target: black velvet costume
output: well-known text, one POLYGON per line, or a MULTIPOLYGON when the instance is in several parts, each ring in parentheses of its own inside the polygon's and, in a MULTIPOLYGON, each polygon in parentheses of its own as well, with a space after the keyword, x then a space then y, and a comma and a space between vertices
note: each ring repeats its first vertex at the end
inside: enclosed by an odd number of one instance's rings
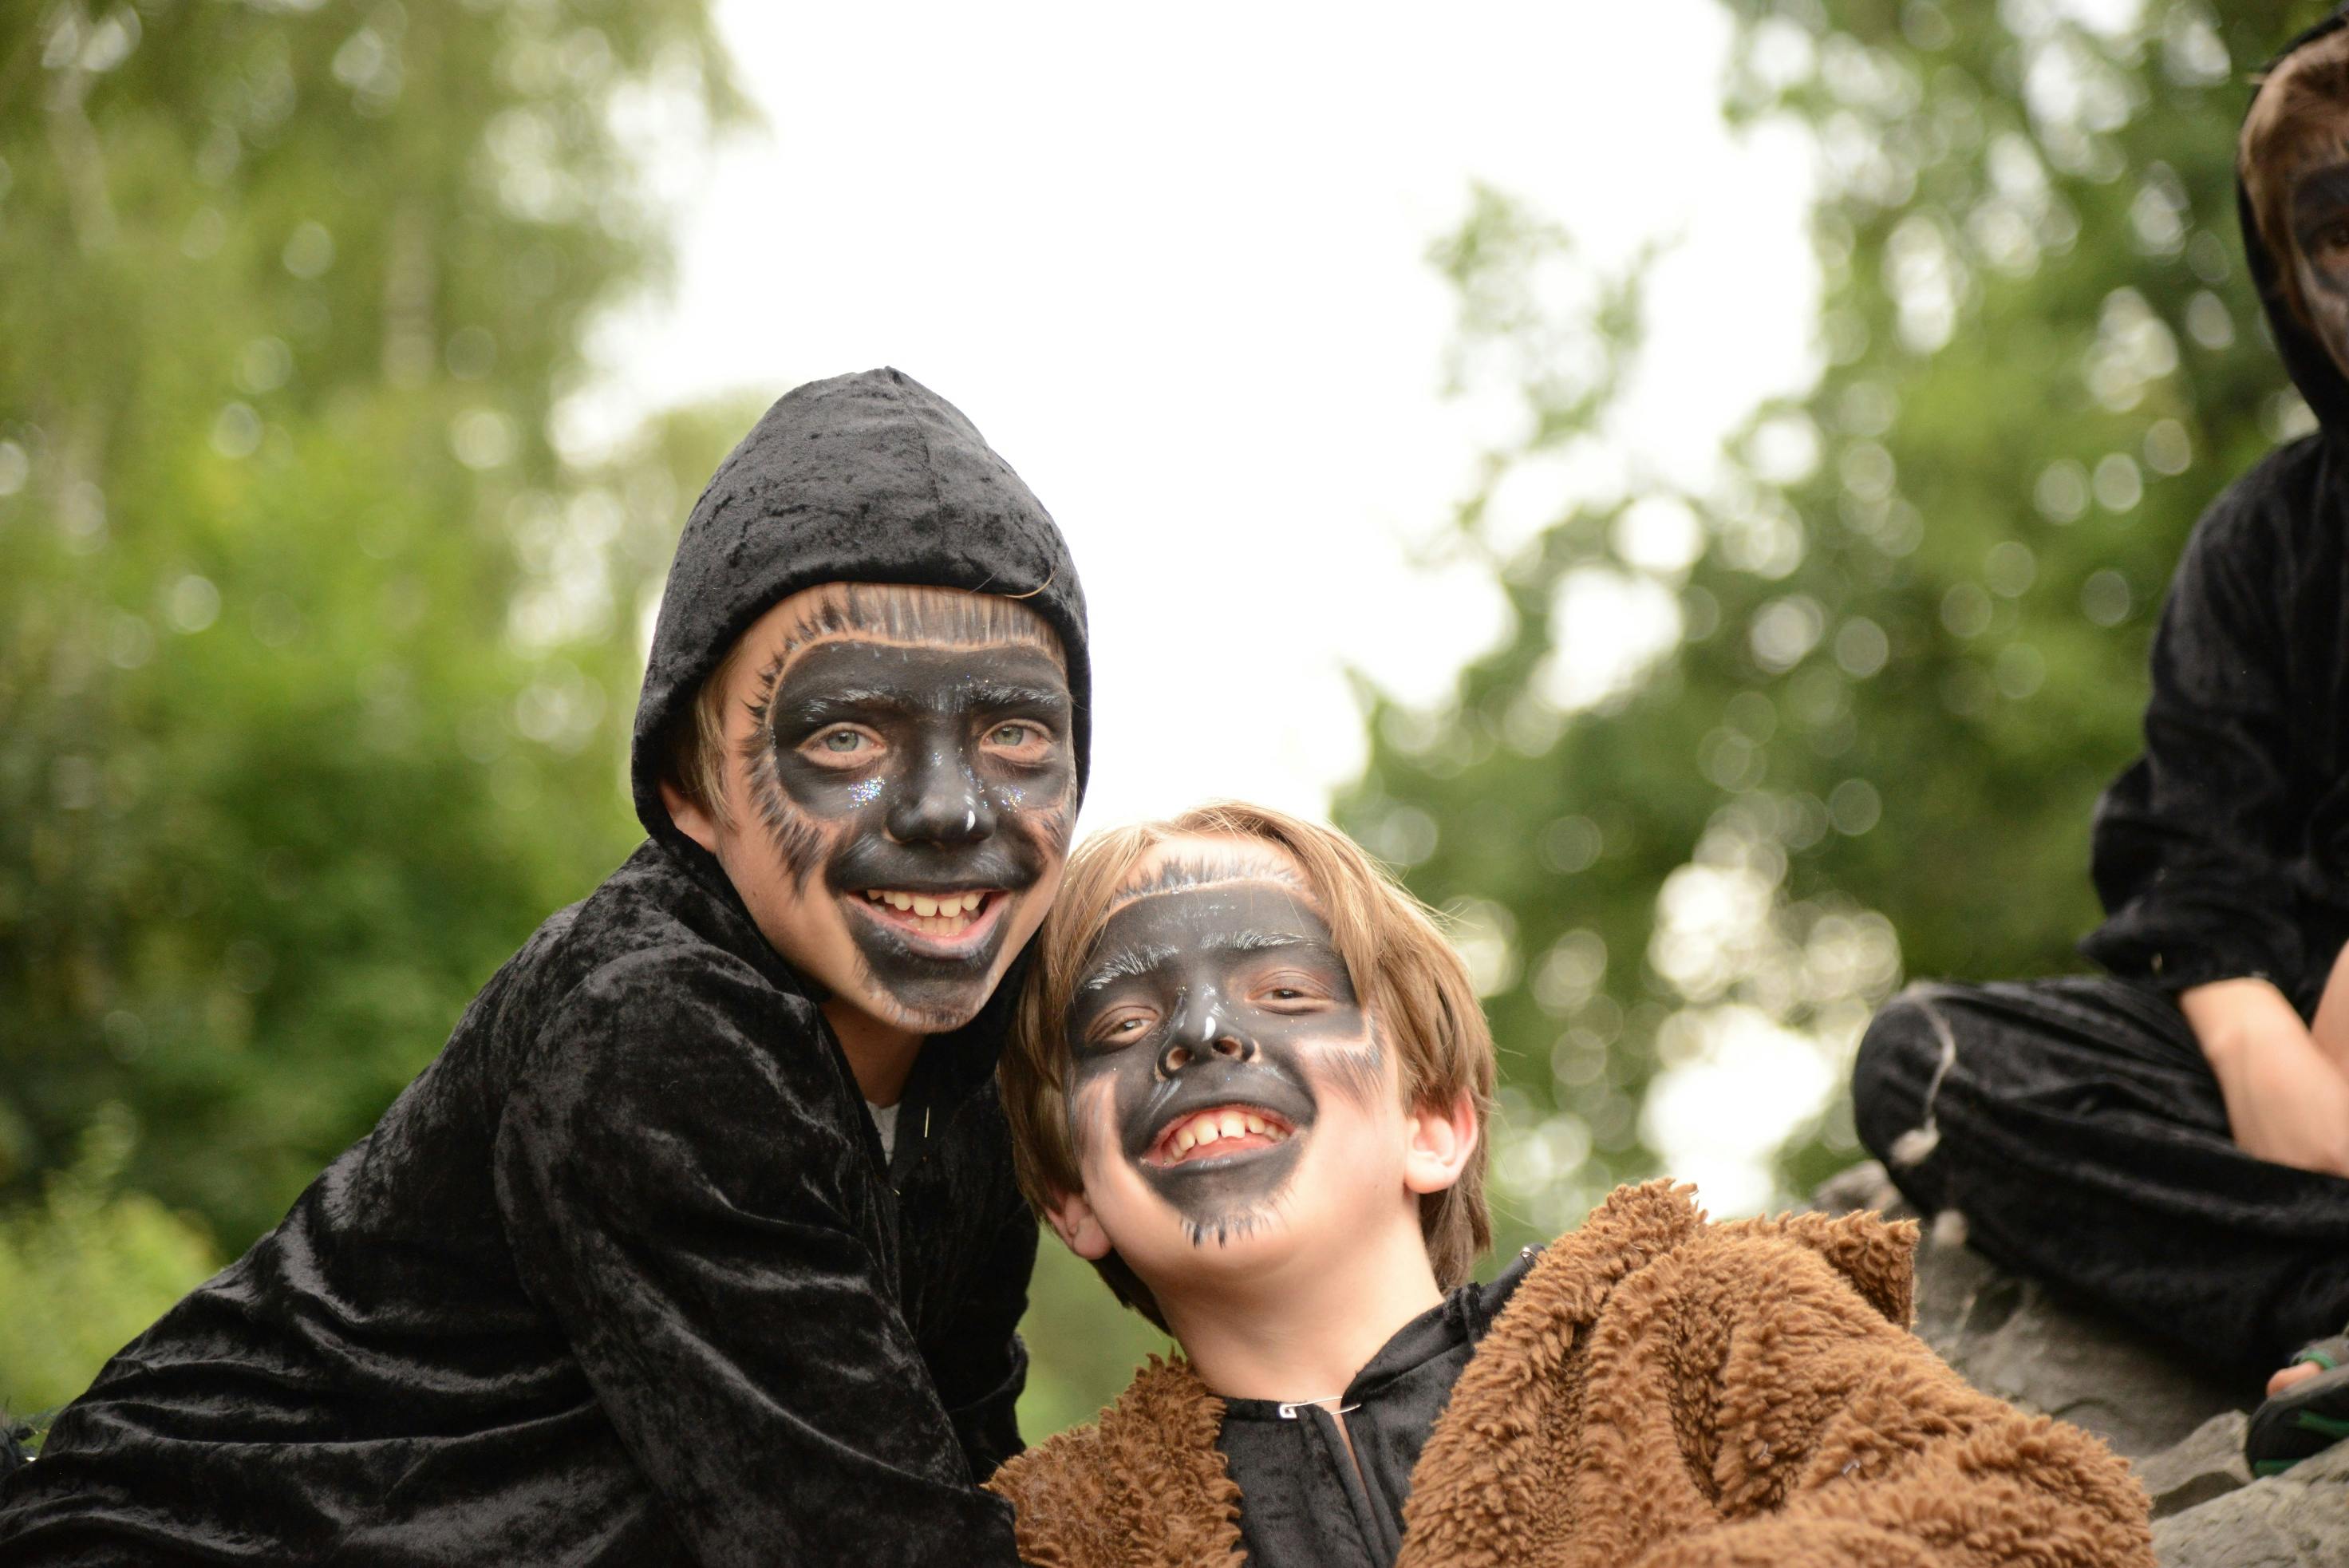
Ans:
POLYGON ((1464 1284, 1396 1332, 1351 1380, 1339 1400, 1344 1428, 1324 1406, 1226 1398, 1216 1444, 1240 1492, 1239 1526, 1250 1568, 1391 1568, 1400 1549, 1413 1473, 1464 1369, 1537 1255, 1530 1247, 1491 1284, 1464 1284))
MULTIPOLYGON (((2093 876, 2109 918, 2082 946, 2111 975, 2019 984, 1916 986, 1873 1022, 1858 1053, 1854 1090, 1859 1133, 1908 1196, 1928 1212, 1959 1210, 1975 1245, 1994 1257, 2120 1314, 2203 1359, 2271 1368, 2293 1347, 2349 1320, 2349 1182, 2257 1160, 2233 1144, 2220 1089, 2174 999, 2180 990, 2226 978, 2266 977, 2310 1019, 2349 929, 2349 380, 2290 311, 2246 202, 2238 201, 2250 262, 2284 361, 2321 427, 2267 458, 2218 499, 2189 538, 2154 640, 2145 753, 2106 793, 2093 826, 2093 876)), ((2337 15, 2292 47, 2341 26, 2337 15)))
POLYGON ((779 401, 720 468, 689 520, 668 581, 635 732, 633 789, 650 837, 591 898, 552 917, 469 1007, 440 1056, 248 1252, 122 1351, 55 1424, 43 1454, 0 1489, 0 1559, 16 1568, 73 1563, 626 1564, 1014 1563, 1009 1508, 972 1485, 1020 1446, 1013 1411, 1026 1366, 1017 1337, 1037 1236, 1015 1184, 992 1074, 1011 985, 959 1033, 934 1038, 917 1058, 888 1159, 811 987, 765 941, 717 862, 672 826, 657 794, 667 729, 745 627, 782 597, 824 580, 921 583, 1026 595, 1064 642, 1081 781, 1088 681, 1083 604, 1072 565, 1050 517, 954 408, 894 370, 804 386, 779 401))

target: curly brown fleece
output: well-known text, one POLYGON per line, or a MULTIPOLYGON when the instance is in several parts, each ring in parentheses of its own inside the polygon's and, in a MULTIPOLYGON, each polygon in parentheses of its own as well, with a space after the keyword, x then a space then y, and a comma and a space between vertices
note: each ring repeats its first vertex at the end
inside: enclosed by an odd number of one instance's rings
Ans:
MULTIPOLYGON (((2154 1568, 2145 1496, 2127 1469, 2091 1435, 1974 1392, 1909 1331, 1915 1227, 1863 1215, 1706 1222, 1688 1189, 1660 1182, 1618 1189, 1581 1228, 1555 1242, 1527 1274, 1465 1368, 1414 1469, 1398 1568, 2154 1568)), ((1239 1568, 1238 1492, 1215 1444, 1222 1406, 1184 1362, 1153 1360, 1095 1425, 1057 1437, 1005 1465, 988 1485, 1017 1506, 1021 1554, 1039 1568, 1239 1568)))

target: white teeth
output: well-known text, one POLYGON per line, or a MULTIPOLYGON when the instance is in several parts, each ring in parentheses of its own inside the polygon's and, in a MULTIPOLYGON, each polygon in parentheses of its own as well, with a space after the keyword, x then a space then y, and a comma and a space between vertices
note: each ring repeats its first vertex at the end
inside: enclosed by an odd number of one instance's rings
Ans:
POLYGON ((988 898, 986 891, 940 895, 882 889, 867 889, 864 895, 869 901, 887 906, 919 918, 953 917, 978 910, 988 898))
POLYGON ((1261 1136, 1275 1143, 1285 1141, 1290 1133, 1263 1116, 1236 1108, 1201 1112, 1185 1120, 1166 1137, 1164 1160, 1179 1161, 1187 1152, 1229 1139, 1252 1135, 1261 1136))

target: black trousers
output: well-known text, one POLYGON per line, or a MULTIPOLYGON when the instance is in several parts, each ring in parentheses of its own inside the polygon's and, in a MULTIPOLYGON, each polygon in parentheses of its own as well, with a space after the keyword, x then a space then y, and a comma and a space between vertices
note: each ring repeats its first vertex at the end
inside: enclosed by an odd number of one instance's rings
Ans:
POLYGON ((2000 1263, 2140 1325, 2196 1358, 2233 1371, 2271 1370, 2297 1345, 2342 1330, 2349 1316, 2349 1182, 2256 1159, 2233 1144, 2220 1092, 2180 1012, 2167 994, 2125 981, 2082 977, 2023 983, 1914 985, 1886 1006, 1865 1033, 1854 1072, 1855 1113, 1860 1137, 1921 1213, 1959 1210, 1973 1245, 2000 1263))

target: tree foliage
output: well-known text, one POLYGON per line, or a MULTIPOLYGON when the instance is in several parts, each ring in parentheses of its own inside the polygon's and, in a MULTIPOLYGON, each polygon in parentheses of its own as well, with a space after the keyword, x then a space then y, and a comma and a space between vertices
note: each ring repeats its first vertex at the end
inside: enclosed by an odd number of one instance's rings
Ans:
POLYGON ((28 1196, 106 1106, 128 1113, 122 1178, 242 1247, 428 1060, 487 972, 551 909, 585 894, 635 833, 613 774, 636 677, 640 584, 655 587, 678 508, 658 449, 601 473, 567 462, 548 434, 560 398, 581 380, 585 325, 598 306, 660 276, 666 242, 636 170, 642 135, 681 120, 684 136, 737 111, 701 0, 474 0, 447 5, 170 0, 98 7, 15 3, 0 33, 0 267, 16 284, 0 293, 0 1190, 28 1196))
MULTIPOLYGON (((1739 33, 1727 102, 1740 119, 1791 118, 1814 141, 1821 184, 1811 231, 1826 286, 1814 389, 1754 416, 1711 481, 1671 474, 1599 482, 1616 380, 1639 354, 1637 292, 1588 281, 1578 306, 1559 307, 1553 275, 1575 263, 1570 236, 1489 192, 1436 257, 1458 286, 1463 376, 1482 393, 1501 387, 1523 409, 1522 439, 1489 452, 1483 485, 1461 505, 1450 547, 1489 559, 1516 616, 1506 642, 1464 672, 1450 707, 1420 713, 1370 694, 1374 754, 1340 817, 1459 918, 1506 1053, 1500 1193, 1521 1235, 1568 1225, 1613 1181, 1653 1171, 1681 1082, 1706 1069, 1836 1085, 1837 1100, 1779 1151, 1782 1196, 1855 1157, 1840 1083, 1857 1030, 1900 974, 2021 978, 2078 967, 2072 945, 2098 918, 2085 867, 2095 795, 2134 752, 2150 619, 2189 526, 2215 493, 2307 419, 2269 348, 2236 237, 2230 157, 2251 68, 2316 13, 2314 6, 2150 0, 2121 26, 2092 26, 2053 0, 1962 7, 1914 0, 1733 0, 1739 33), (1532 504, 1547 523, 1519 545, 1495 520, 1532 504)), ((1715 1105, 1708 1122, 1729 1137, 1762 1108, 1715 1105)))
MULTIPOLYGON (((646 149, 740 113, 701 0, 0 0, 0 1402, 54 1404, 185 1285, 251 1240, 429 1058, 479 985, 550 910, 585 894, 636 837, 620 777, 644 613, 688 496, 752 410, 689 410, 595 456, 554 441, 596 308, 661 276, 667 247, 638 172, 646 149)), ((1759 413, 1711 481, 1675 474, 1595 483, 1641 318, 1636 275, 1554 287, 1578 266, 1569 234, 1489 192, 1436 256, 1459 294, 1459 377, 1523 412, 1447 535, 1505 587, 1515 630, 1433 713, 1369 697, 1373 757, 1340 818, 1458 915, 1507 1055, 1499 1190, 1512 1241, 1568 1225, 1611 1180, 1649 1171, 1673 1084, 1762 1043, 1825 1082, 1898 973, 2030 974, 2064 968, 2095 912, 2084 873, 2089 803, 2133 747, 2147 618, 2193 515, 2301 416, 2262 341, 2233 234, 2228 159, 2247 71, 2316 7, 2153 0, 2116 32, 2089 28, 2047 1, 1730 0, 1741 32, 1732 109, 1795 121, 1819 146, 1820 377, 1809 394, 1759 413)), ((1031 1317, 1031 1436, 1088 1415, 1158 1340, 1049 1240, 1031 1317)), ((1784 1151, 1790 1187, 1850 1153, 1832 1111, 1784 1151)))

